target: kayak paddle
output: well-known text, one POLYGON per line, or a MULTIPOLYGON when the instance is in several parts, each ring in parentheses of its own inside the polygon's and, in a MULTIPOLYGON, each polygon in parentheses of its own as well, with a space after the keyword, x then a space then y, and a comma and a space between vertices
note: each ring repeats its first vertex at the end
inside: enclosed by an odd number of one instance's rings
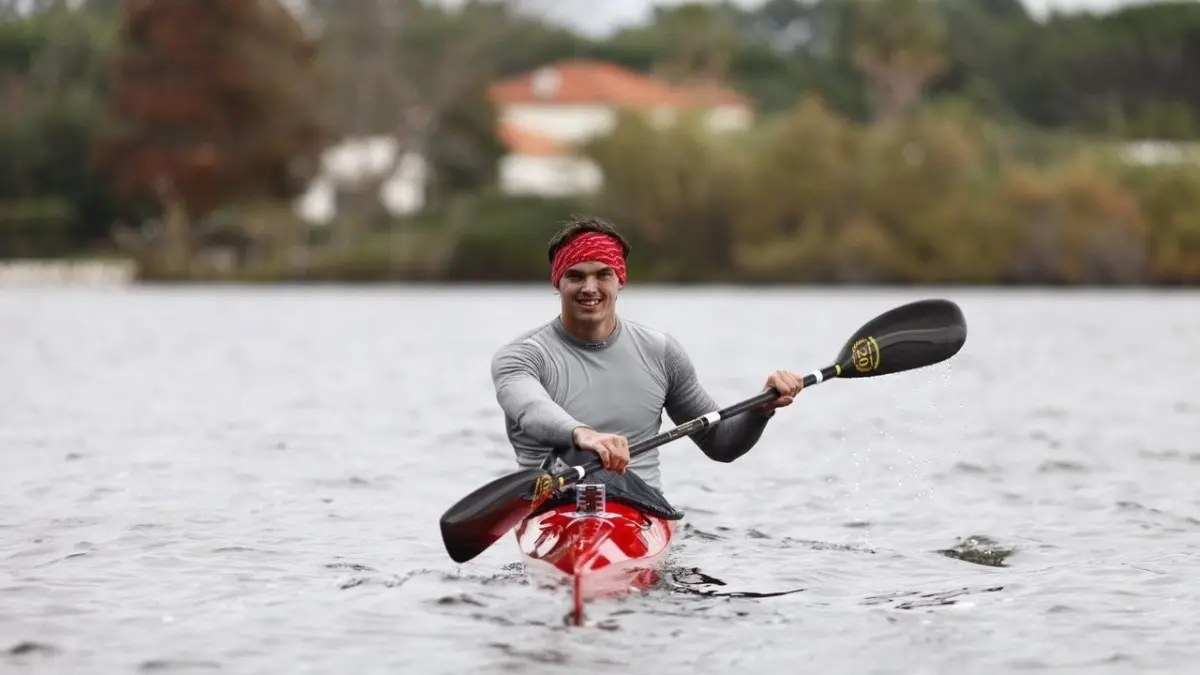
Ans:
MULTIPOLYGON (((913 302, 887 311, 861 327, 843 346, 833 364, 805 376, 802 383, 805 388, 836 378, 867 378, 907 371, 940 363, 955 355, 965 343, 967 330, 964 316, 956 304, 948 300, 933 299, 913 302)), ((467 562, 482 553, 558 490, 574 484, 603 466, 599 457, 556 474, 537 468, 524 469, 498 478, 471 492, 448 509, 439 520, 446 551, 456 563, 467 562)), ((697 418, 630 446, 630 458, 672 441, 701 432, 720 421, 757 408, 778 398, 779 392, 769 388, 761 394, 697 418)))

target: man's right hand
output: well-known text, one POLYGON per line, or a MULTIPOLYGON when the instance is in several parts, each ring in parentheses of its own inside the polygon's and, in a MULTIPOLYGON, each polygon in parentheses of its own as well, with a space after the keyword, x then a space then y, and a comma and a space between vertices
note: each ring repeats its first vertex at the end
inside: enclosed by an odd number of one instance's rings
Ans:
POLYGON ((600 458, 605 469, 621 474, 625 473, 630 458, 628 440, 623 436, 599 432, 585 427, 578 427, 572 434, 572 440, 578 448, 596 453, 600 458))

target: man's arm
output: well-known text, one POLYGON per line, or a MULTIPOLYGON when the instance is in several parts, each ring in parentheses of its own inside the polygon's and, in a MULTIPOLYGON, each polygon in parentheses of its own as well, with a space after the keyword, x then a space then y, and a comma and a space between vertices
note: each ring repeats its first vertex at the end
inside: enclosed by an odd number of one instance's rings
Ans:
MULTIPOLYGON (((710 397, 699 382, 692 362, 680 344, 668 334, 665 358, 669 385, 665 408, 669 417, 677 425, 719 409, 719 405, 710 397)), ((697 444, 708 457, 718 462, 732 462, 746 453, 757 443, 770 418, 757 410, 752 410, 730 419, 722 420, 704 432, 694 437, 697 444)))
POLYGON ((524 433, 540 443, 552 448, 568 448, 573 446, 572 434, 575 428, 587 426, 572 417, 552 399, 541 381, 539 374, 543 366, 543 354, 536 346, 526 342, 515 342, 504 347, 497 352, 491 361, 491 372, 498 402, 504 413, 518 425, 524 433))

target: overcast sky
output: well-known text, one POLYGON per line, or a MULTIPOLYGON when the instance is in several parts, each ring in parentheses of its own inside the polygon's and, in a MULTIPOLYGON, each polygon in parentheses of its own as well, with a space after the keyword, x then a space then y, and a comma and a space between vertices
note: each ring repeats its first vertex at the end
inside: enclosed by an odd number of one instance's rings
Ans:
MULTIPOLYGON (((620 26, 641 22, 647 17, 654 5, 679 5, 683 0, 559 0, 541 0, 538 5, 549 8, 545 16, 593 35, 605 34, 620 26)), ((1055 9, 1070 11, 1088 10, 1101 11, 1128 4, 1143 4, 1154 0, 1022 0, 1032 14, 1040 18, 1055 9)), ((733 0, 738 4, 749 6, 761 4, 762 0, 733 0)))

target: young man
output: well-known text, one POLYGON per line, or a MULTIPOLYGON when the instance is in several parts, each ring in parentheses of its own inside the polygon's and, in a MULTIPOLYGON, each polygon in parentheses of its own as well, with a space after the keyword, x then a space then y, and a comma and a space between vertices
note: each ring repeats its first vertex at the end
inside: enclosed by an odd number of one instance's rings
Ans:
MULTIPOLYGON (((506 419, 507 433, 521 467, 543 466, 552 451, 577 449, 598 454, 607 470, 624 475, 627 469, 661 494, 662 486, 657 448, 630 460, 629 446, 660 432, 663 410, 676 425, 721 408, 700 385, 690 358, 672 336, 619 316, 615 308, 617 296, 626 281, 627 242, 610 224, 598 219, 583 219, 567 224, 550 242, 551 281, 561 296, 561 315, 519 336, 498 350, 490 364, 496 395, 506 419)), ((715 461, 732 462, 754 447, 775 409, 789 405, 802 388, 802 378, 784 369, 769 376, 766 383, 782 396, 759 410, 724 420, 694 439, 703 452, 715 461)))

